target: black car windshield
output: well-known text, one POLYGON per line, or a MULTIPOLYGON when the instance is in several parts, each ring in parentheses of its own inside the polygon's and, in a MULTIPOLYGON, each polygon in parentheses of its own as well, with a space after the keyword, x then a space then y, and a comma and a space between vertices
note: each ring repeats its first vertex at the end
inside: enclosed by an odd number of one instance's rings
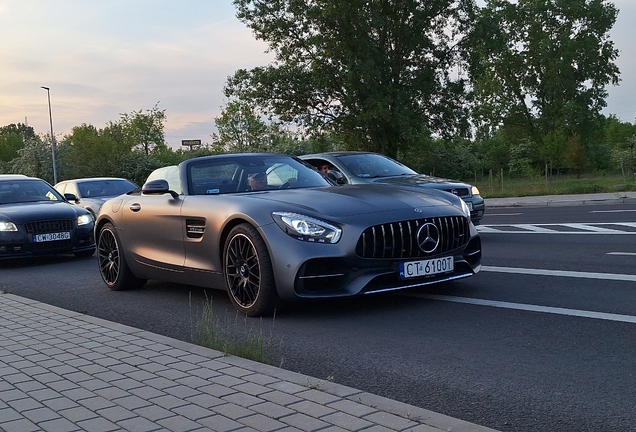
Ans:
POLYGON ((78 182, 78 188, 82 198, 106 197, 122 195, 131 191, 137 188, 136 184, 124 179, 106 179, 102 180, 94 180, 78 182))
POLYGON ((12 180, 0 181, 0 205, 5 204, 26 203, 30 202, 51 201, 64 201, 60 194, 45 182, 37 179, 27 179, 23 180, 12 180))
POLYGON ((379 154, 367 153, 339 155, 338 158, 346 167, 350 171, 351 175, 363 178, 375 178, 401 176, 412 175, 416 175, 416 172, 404 165, 394 160, 379 154))
POLYGON ((191 194, 202 195, 232 193, 240 193, 265 190, 290 189, 332 186, 323 176, 303 162, 293 157, 281 155, 242 155, 238 154, 219 157, 206 157, 193 160, 188 167, 188 178, 191 194))

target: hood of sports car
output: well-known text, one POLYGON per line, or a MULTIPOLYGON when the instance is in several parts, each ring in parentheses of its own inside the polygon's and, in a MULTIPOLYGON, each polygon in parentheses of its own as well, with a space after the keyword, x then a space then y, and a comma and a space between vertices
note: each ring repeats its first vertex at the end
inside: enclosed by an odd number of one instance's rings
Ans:
POLYGON ((451 188, 470 188, 470 186, 464 183, 446 179, 420 174, 416 175, 392 177, 388 177, 373 179, 374 183, 378 183, 402 186, 422 186, 432 188, 446 189, 451 188))
POLYGON ((413 188, 404 188, 372 184, 374 185, 346 185, 337 187, 279 190, 252 194, 253 198, 279 202, 285 205, 290 205, 327 216, 334 217, 341 217, 399 210, 419 208, 425 213, 430 209, 438 208, 442 206, 457 208, 459 202, 452 202, 456 198, 449 194, 435 190, 427 189, 417 190, 413 188))
POLYGON ((48 219, 75 219, 80 214, 85 214, 85 209, 76 208, 65 202, 42 201, 40 202, 5 204, 0 205, 0 219, 4 219, 16 223, 21 223, 26 221, 30 221, 48 219))

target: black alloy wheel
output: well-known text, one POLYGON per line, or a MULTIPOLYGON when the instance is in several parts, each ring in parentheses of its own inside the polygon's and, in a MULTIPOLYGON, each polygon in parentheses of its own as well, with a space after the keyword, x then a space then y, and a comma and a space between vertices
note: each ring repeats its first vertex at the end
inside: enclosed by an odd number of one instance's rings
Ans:
POLYGON ((146 283, 146 280, 135 277, 128 267, 119 239, 112 224, 107 223, 100 229, 97 242, 98 260, 99 270, 103 280, 111 290, 123 290, 141 287, 146 283))
POLYGON ((264 241, 256 229, 248 224, 241 224, 232 229, 229 235, 224 248, 224 271, 227 288, 231 301, 240 312, 248 316, 257 316, 268 315, 274 312, 278 297, 275 286, 270 256, 264 241))

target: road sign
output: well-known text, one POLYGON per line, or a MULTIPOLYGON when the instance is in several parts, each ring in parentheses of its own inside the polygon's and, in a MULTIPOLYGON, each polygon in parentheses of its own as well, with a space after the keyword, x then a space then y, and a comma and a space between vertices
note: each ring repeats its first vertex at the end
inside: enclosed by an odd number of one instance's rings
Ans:
POLYGON ((190 140, 182 140, 182 145, 186 146, 190 146, 201 145, 201 140, 199 139, 194 139, 190 140))

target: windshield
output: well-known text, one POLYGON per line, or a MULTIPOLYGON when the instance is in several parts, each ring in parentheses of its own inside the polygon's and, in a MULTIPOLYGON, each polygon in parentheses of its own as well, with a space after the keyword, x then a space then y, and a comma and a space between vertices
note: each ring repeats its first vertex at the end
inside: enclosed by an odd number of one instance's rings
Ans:
POLYGON ((0 182, 0 204, 9 204, 44 201, 63 201, 61 195, 45 182, 37 179, 27 179, 23 180, 9 180, 0 182))
POLYGON ((404 165, 394 160, 382 155, 369 153, 362 153, 358 154, 339 155, 338 158, 346 167, 353 176, 364 178, 374 178, 389 177, 411 175, 416 175, 416 172, 404 165))
POLYGON ((137 186, 133 183, 124 179, 108 179, 106 180, 95 180, 78 182, 78 187, 81 197, 87 198, 102 197, 116 196, 124 194, 136 189, 137 186))
POLYGON ((207 157, 192 161, 188 167, 188 179, 190 192, 195 195, 210 194, 241 193, 254 191, 332 186, 329 182, 320 174, 305 163, 293 157, 278 155, 229 155, 221 157, 207 157))

